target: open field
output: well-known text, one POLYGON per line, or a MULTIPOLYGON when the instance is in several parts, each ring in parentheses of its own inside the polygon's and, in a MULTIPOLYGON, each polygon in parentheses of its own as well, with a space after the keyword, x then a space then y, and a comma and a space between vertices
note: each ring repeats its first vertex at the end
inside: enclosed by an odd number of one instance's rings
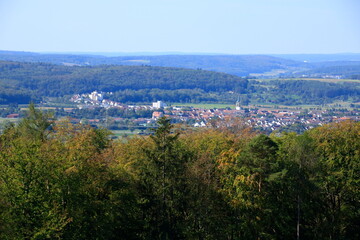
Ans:
POLYGON ((119 130, 110 130, 111 134, 112 133, 111 135, 118 137, 134 135, 136 135, 143 132, 146 132, 146 130, 137 129, 137 128, 135 129, 131 128, 133 129, 119 130))
POLYGON ((128 140, 137 136, 139 136, 139 133, 141 133, 141 130, 139 129, 134 129, 133 131, 129 130, 110 130, 111 134, 110 137, 114 139, 119 139, 120 141, 127 142, 128 140))
POLYGON ((260 82, 276 80, 287 81, 300 81, 298 80, 307 81, 319 81, 323 82, 338 83, 345 82, 360 83, 360 80, 350 79, 335 79, 317 78, 279 78, 275 78, 273 79, 255 79, 255 80, 260 82))
POLYGON ((206 103, 202 104, 188 103, 173 103, 169 104, 173 107, 177 107, 175 106, 182 107, 190 107, 206 109, 223 108, 228 108, 235 109, 235 101, 234 104, 220 104, 212 103, 208 104, 206 103))
MULTIPOLYGON (((324 109, 339 108, 350 108, 350 102, 349 102, 338 101, 330 104, 320 105, 283 105, 267 103, 259 103, 251 104, 247 106, 243 106, 241 107, 248 108, 268 108, 273 110, 286 109, 290 109, 294 110, 299 109, 303 109, 320 108, 324 109)), ((222 108, 228 108, 235 109, 235 103, 234 105, 226 104, 193 104, 189 103, 187 104, 177 103, 173 103, 175 104, 171 104, 171 106, 179 106, 199 108, 207 109, 222 108)))
POLYGON ((19 119, 17 118, 0 118, 0 125, 8 122, 12 122, 15 123, 19 121, 19 119))
POLYGON ((252 104, 246 107, 253 108, 267 108, 272 110, 287 109, 296 110, 305 109, 309 109, 320 108, 326 110, 324 109, 343 108, 351 109, 353 108, 349 105, 352 103, 348 102, 340 101, 335 101, 337 102, 321 105, 284 105, 265 103, 252 104))
POLYGON ((9 123, 16 123, 20 120, 16 118, 0 118, 0 132, 1 134, 5 126, 9 123))
POLYGON ((112 135, 119 137, 119 136, 130 135, 136 134, 138 131, 137 129, 133 131, 129 130, 111 130, 112 135))

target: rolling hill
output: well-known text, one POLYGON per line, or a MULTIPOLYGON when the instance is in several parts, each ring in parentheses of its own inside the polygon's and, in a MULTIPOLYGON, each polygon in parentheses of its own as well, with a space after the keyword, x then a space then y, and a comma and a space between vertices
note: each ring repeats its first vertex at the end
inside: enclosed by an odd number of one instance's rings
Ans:
POLYGON ((196 70, 179 68, 143 66, 121 66, 111 65, 89 66, 82 67, 78 66, 66 66, 43 63, 27 63, 0 61, 0 103, 7 103, 11 102, 26 103, 31 99, 35 100, 39 100, 43 97, 62 97, 66 95, 81 93, 88 93, 95 90, 107 92, 113 92, 113 99, 128 102, 135 102, 159 100, 159 99, 177 101, 211 101, 218 100, 222 93, 230 91, 234 91, 241 93, 246 91, 248 81, 242 78, 224 73, 220 73, 202 70, 196 70), (213 93, 213 97, 209 97, 209 93, 213 93))
POLYGON ((259 74, 279 70, 286 72, 296 70, 305 70, 311 67, 307 64, 302 62, 263 55, 167 55, 145 56, 123 56, 109 57, 98 55, 53 54, 44 54, 24 52, 0 51, 0 60, 7 61, 32 62, 40 62, 71 66, 76 65, 82 66, 109 65, 125 65, 138 66, 145 65, 165 67, 171 67, 208 70, 213 71, 222 72, 239 76, 247 76, 252 73, 259 74))

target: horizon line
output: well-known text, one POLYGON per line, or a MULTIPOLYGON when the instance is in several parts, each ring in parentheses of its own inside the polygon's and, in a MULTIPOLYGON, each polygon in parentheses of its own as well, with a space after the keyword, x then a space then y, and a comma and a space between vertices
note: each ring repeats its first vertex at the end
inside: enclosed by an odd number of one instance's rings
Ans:
POLYGON ((227 55, 231 56, 244 55, 351 55, 356 54, 354 55, 360 54, 360 52, 346 52, 324 53, 227 53, 205 52, 192 52, 170 51, 163 51, 165 52, 159 51, 160 52, 152 51, 127 52, 117 51, 39 51, 17 50, 6 50, 0 49, 0 52, 14 52, 23 53, 46 54, 58 54, 81 55, 94 55, 111 56, 115 57, 116 56, 150 56, 155 55, 153 56, 160 55, 205 55, 203 56, 210 55, 227 55))

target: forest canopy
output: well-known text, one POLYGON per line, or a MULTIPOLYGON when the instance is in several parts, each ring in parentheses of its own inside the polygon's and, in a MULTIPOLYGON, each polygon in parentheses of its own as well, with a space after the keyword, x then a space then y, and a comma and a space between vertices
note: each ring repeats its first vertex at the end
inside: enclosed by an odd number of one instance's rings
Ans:
POLYGON ((360 217, 359 173, 360 167, 360 123, 349 121, 331 124, 310 130, 301 135, 290 133, 267 136, 256 132, 236 118, 221 126, 193 132, 182 132, 170 123, 170 119, 161 118, 152 136, 134 138, 126 142, 108 140, 108 130, 96 129, 81 124, 73 125, 67 121, 55 122, 47 115, 30 106, 29 116, 16 125, 9 125, 0 138, 0 239, 295 239, 297 235, 302 239, 359 239, 358 225, 360 217))
MULTIPOLYGON (((95 90, 106 92, 113 92, 119 95, 126 95, 127 91, 133 91, 133 95, 124 101, 144 102, 147 99, 141 98, 146 92, 155 89, 160 97, 164 100, 169 100, 173 94, 173 98, 179 101, 189 101, 193 98, 201 96, 209 98, 209 93, 215 92, 219 95, 228 91, 235 91, 239 93, 244 93, 247 87, 248 80, 239 77, 227 74, 201 70, 196 70, 176 68, 169 68, 145 66, 112 66, 106 65, 90 67, 64 66, 41 63, 0 62, 0 103, 8 103, 17 101, 17 103, 28 103, 30 99, 38 100, 42 97, 62 97, 66 95, 76 94, 89 93, 95 90), (137 95, 141 96, 136 98, 137 95)), ((149 98, 149 93, 144 96, 149 98)))
POLYGON ((27 104, 31 101, 39 102, 50 97, 56 97, 62 101, 68 101, 73 94, 89 93, 95 90, 112 93, 105 96, 111 100, 123 103, 148 103, 160 100, 173 103, 221 103, 234 104, 240 95, 248 100, 251 104, 264 103, 292 105, 311 104, 324 104, 336 101, 347 101, 355 103, 360 101, 360 83, 356 81, 332 83, 319 81, 291 80, 260 80, 243 78, 223 73, 179 68, 143 66, 116 66, 106 65, 82 67, 78 66, 64 66, 41 63, 31 63, 9 62, 0 61, 0 104, 27 104))

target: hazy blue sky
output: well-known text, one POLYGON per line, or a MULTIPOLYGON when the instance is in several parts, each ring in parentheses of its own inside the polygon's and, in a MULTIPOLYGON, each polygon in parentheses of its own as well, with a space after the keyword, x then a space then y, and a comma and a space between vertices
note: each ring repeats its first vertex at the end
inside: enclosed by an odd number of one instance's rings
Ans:
POLYGON ((200 52, 239 54, 296 53, 323 53, 360 52, 360 0, 0 0, 0 50, 41 51, 112 52, 200 52))

